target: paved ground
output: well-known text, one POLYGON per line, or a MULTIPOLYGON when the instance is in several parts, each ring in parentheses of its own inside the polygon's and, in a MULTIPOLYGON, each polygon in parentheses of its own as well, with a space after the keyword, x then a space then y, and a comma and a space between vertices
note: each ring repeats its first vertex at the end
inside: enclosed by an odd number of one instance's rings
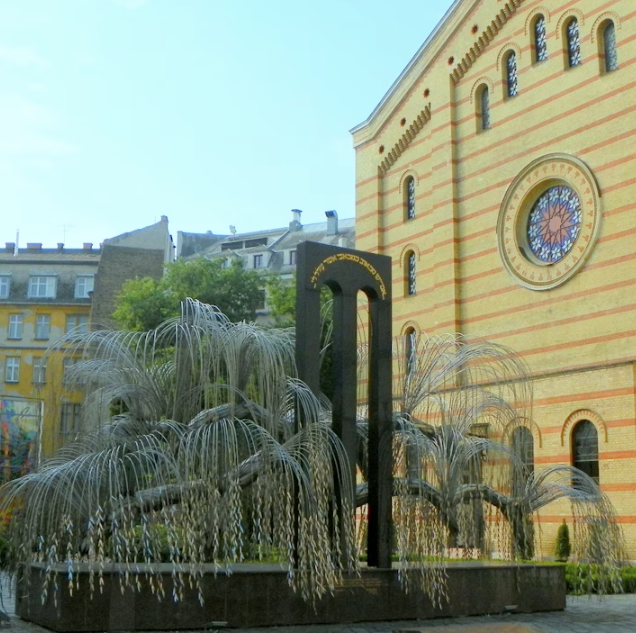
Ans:
MULTIPOLYGON (((249 629, 250 633, 340 633, 535 633, 636 633, 636 594, 596 598, 568 598, 567 609, 562 612, 492 616, 487 616, 419 621, 389 622, 357 624, 301 626, 295 627, 278 627, 270 629, 249 629)), ((12 616, 8 624, 0 623, 0 629, 12 633, 46 633, 45 629, 23 621, 13 615, 13 597, 9 595, 5 584, 1 593, 4 601, 4 610, 9 612, 12 616)), ((232 633, 241 633, 246 630, 234 629, 232 633)))

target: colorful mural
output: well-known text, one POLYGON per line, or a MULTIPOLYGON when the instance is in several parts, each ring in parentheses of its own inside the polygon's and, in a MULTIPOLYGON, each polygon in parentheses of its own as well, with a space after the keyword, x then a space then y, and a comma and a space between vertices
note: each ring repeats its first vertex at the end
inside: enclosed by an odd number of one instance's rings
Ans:
POLYGON ((8 398, 0 400, 0 483, 4 483, 30 471, 36 465, 39 441, 41 405, 40 401, 8 398))

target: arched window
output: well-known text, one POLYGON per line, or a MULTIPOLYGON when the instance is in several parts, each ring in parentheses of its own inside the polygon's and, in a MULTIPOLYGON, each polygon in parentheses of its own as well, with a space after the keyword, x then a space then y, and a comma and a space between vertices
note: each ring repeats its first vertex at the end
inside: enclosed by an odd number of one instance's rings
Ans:
POLYGON ((510 51, 506 57, 506 89, 507 97, 513 97, 518 95, 518 84, 517 61, 516 54, 514 51, 510 51))
POLYGON ((406 219, 415 219, 415 209, 416 187, 414 176, 408 176, 404 182, 404 195, 405 215, 406 219))
POLYGON ((478 131, 484 131, 490 129, 491 125, 490 108, 489 89, 487 85, 482 85, 478 91, 477 110, 477 119, 478 123, 477 127, 478 131))
POLYGON ((614 23, 610 19, 602 28, 602 49, 604 64, 604 72, 610 72, 618 69, 618 61, 616 41, 616 31, 614 23))
POLYGON ((598 433, 593 423, 588 420, 582 420, 576 424, 572 432, 572 465, 587 474, 599 484, 598 433))
POLYGON ((539 15, 535 18, 534 25, 534 39, 535 59, 535 63, 546 61, 548 59, 547 42, 547 36, 546 21, 544 15, 539 15))
POLYGON ((416 354, 416 332, 414 328, 410 327, 405 331, 405 365, 406 375, 409 376, 415 372, 417 359, 416 354))
POLYGON ((568 63, 569 67, 574 67, 580 65, 582 62, 580 44, 579 26, 577 18, 571 18, 567 24, 565 33, 566 37, 567 47, 568 63))
POLYGON ((416 283, 416 256, 413 251, 409 251, 405 259, 406 269, 406 295, 411 296, 415 295, 417 290, 416 283))
POLYGON ((534 439, 530 430, 525 427, 521 426, 514 429, 512 436, 512 450, 519 463, 514 472, 513 483, 513 494, 517 495, 521 493, 525 487, 526 482, 528 478, 534 471, 534 439))

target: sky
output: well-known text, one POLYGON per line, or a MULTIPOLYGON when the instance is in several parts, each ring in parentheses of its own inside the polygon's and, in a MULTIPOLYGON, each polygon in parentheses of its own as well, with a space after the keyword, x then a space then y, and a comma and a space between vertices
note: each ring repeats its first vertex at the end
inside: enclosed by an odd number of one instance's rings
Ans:
POLYGON ((35 241, 53 249, 58 241, 74 248, 152 224, 166 214, 175 241, 178 231, 228 233, 230 223, 240 232, 287 226, 293 208, 302 209, 302 223, 325 221, 324 211, 335 209, 340 218, 354 217, 355 164, 350 129, 366 119, 453 2, 422 0, 395 5, 369 0, 0 0, 0 246, 19 237, 19 246, 35 241))

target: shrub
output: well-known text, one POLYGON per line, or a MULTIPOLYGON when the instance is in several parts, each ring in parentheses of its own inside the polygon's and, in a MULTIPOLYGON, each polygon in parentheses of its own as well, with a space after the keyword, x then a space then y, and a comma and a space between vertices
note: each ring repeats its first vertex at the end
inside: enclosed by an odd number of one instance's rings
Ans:
POLYGON ((567 562, 568 559, 571 553, 571 547, 569 535, 569 530, 565 521, 565 519, 558 529, 556 541, 556 557, 558 561, 567 562))
MULTIPOLYGON (((599 583, 601 568, 597 565, 592 565, 590 570, 590 565, 586 564, 577 565, 573 564, 567 564, 565 574, 566 579, 567 593, 578 595, 589 593, 595 594, 599 592, 599 583)), ((621 591, 625 593, 636 593, 636 567, 625 566, 620 568, 620 576, 621 586, 612 587, 611 583, 603 582, 603 593, 612 593, 615 591, 621 591)))

